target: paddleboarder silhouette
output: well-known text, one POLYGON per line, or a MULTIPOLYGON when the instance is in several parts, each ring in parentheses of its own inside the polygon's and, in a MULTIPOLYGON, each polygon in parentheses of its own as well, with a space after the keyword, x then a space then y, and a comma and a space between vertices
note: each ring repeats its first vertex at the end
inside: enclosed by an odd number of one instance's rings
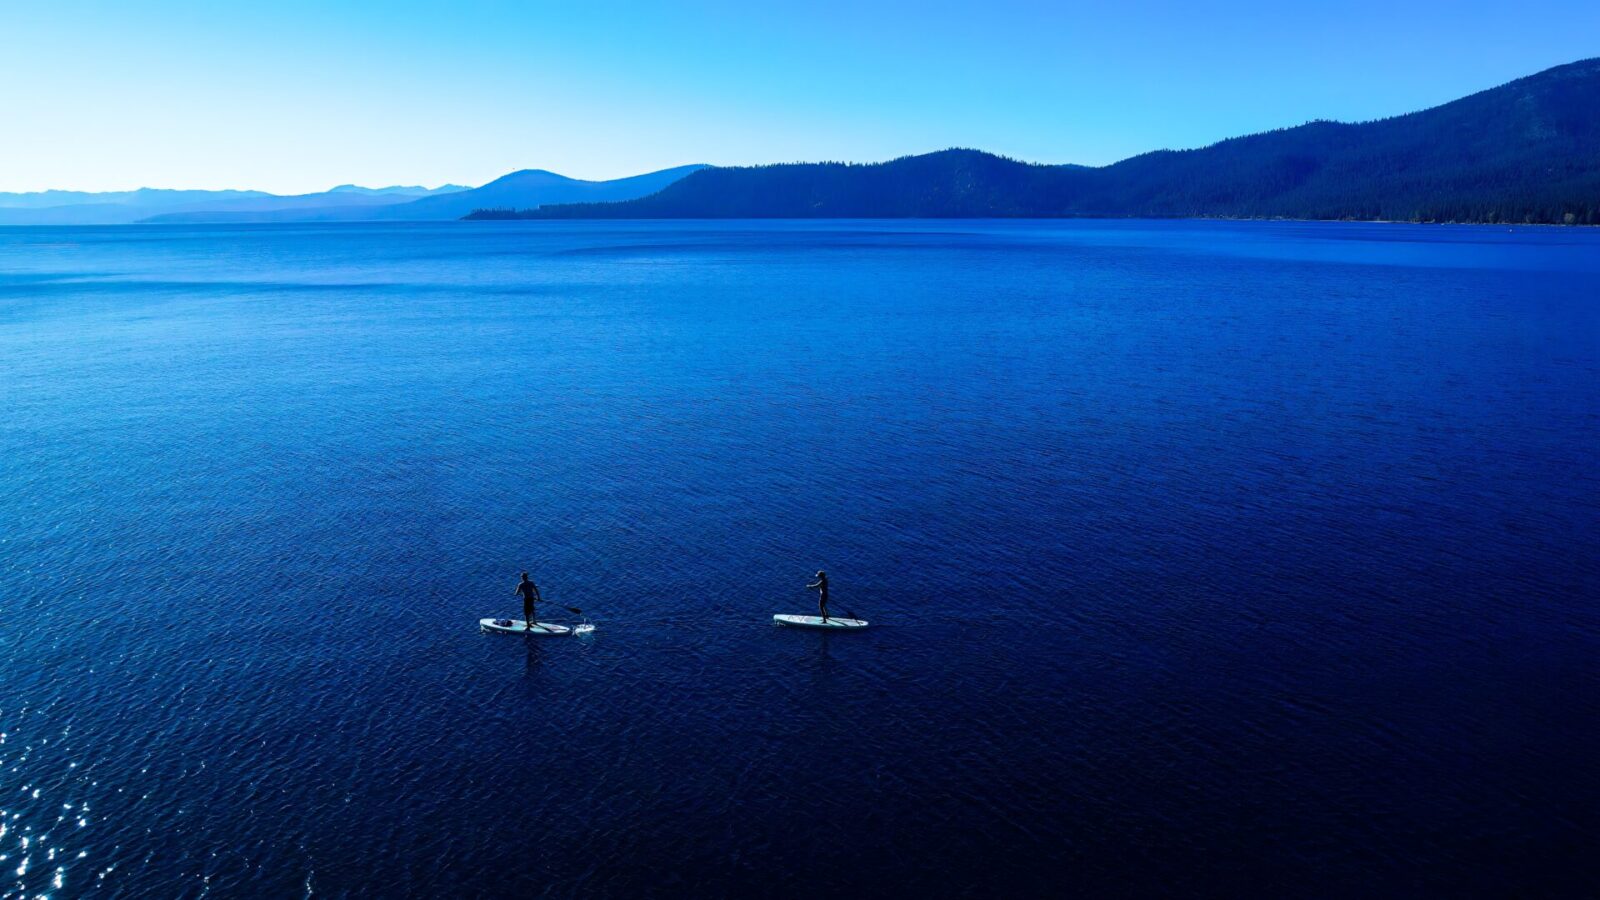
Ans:
POLYGON ((522 597, 526 626, 531 629, 536 622, 536 604, 542 600, 538 588, 531 580, 527 572, 522 572, 520 581, 515 589, 515 593, 522 597))
POLYGON ((828 619, 828 605, 829 593, 827 577, 825 571, 819 570, 816 574, 816 581, 807 585, 808 589, 819 590, 819 606, 821 617, 825 623, 828 619))

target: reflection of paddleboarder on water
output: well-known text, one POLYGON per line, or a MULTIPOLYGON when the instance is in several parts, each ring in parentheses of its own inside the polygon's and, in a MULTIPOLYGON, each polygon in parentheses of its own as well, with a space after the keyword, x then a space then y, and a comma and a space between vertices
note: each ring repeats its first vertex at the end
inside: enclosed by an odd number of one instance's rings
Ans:
POLYGON ((819 570, 816 574, 816 581, 807 585, 808 589, 819 590, 819 606, 821 617, 825 623, 828 619, 828 604, 829 594, 827 577, 825 571, 819 570))
POLYGON ((542 600, 537 586, 531 581, 527 572, 521 572, 521 579, 514 592, 522 597, 526 626, 531 629, 536 621, 536 603, 542 600))

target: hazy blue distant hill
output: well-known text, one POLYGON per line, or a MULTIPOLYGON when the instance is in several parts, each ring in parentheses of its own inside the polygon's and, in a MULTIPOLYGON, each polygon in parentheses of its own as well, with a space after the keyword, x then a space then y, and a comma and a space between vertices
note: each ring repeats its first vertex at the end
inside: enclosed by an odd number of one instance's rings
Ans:
POLYGON ((363 221, 435 221, 460 219, 475 210, 487 207, 529 208, 551 203, 626 201, 654 193, 702 167, 690 165, 611 181, 582 181, 542 170, 523 170, 509 174, 477 188, 435 193, 419 198, 382 194, 362 194, 334 189, 333 198, 313 205, 280 207, 266 210, 242 208, 237 204, 220 204, 210 209, 166 212, 143 220, 149 223, 168 224, 363 221))
POLYGON ((438 188, 406 187, 371 188, 343 185, 326 192, 297 195, 276 195, 259 191, 222 190, 218 191, 149 189, 100 193, 56 190, 30 193, 0 193, 0 224, 122 224, 169 217, 178 222, 194 215, 197 221, 247 220, 252 216, 282 212, 293 215, 332 206, 370 209, 409 202, 417 198, 464 190, 458 186, 449 185, 438 188))
POLYGON ((478 188, 446 196, 425 198, 384 210, 382 217, 388 219, 457 219, 479 209, 510 208, 522 209, 562 203, 599 203, 631 200, 653 194, 706 167, 702 165, 687 165, 609 181, 585 181, 570 178, 544 170, 525 170, 514 172, 478 188))
POLYGON ((970 150, 952 150, 869 165, 827 163, 703 169, 653 195, 625 203, 566 205, 519 213, 519 217, 555 218, 812 217, 1214 216, 1497 222, 1560 222, 1600 224, 1600 58, 1557 67, 1426 111, 1360 124, 1320 122, 1224 141, 1198 150, 1150 152, 1103 168, 1032 165, 970 150))
POLYGON ((233 191, 173 190, 142 188, 133 191, 93 192, 54 190, 22 193, 0 192, 0 208, 47 208, 76 205, 145 205, 149 206, 176 205, 205 200, 230 200, 243 198, 272 196, 264 192, 254 191, 233 191))
POLYGON ((421 186, 391 186, 379 188, 369 188, 351 184, 344 184, 330 189, 327 193, 332 194, 350 193, 370 195, 419 197, 470 190, 468 186, 448 184, 435 188, 428 188, 421 186))
POLYGON ((159 211, 180 208, 197 203, 235 203, 274 196, 260 191, 235 191, 175 190, 143 188, 131 191, 93 192, 55 190, 21 193, 0 193, 0 224, 92 224, 130 222, 159 211))

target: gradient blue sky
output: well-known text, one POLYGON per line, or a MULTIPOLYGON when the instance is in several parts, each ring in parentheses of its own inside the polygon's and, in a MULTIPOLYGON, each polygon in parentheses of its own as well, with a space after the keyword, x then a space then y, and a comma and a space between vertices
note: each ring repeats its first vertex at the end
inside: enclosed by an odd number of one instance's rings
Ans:
POLYGON ((1600 52, 1600 2, 1107 2, 838 2, 770 3, 472 2, 25 2, 0 0, 0 190, 248 187, 281 192, 318 191, 339 183, 481 183, 515 169, 538 167, 586 178, 608 178, 692 162, 740 164, 819 159, 878 160, 953 146, 976 147, 1035 161, 1102 164, 1154 148, 1200 146, 1228 136, 1324 118, 1360 120, 1412 111, 1600 52))

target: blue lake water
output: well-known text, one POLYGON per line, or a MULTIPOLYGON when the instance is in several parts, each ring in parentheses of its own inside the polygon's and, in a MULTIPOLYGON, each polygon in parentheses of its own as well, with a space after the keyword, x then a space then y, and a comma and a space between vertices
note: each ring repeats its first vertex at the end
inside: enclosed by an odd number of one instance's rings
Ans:
POLYGON ((1600 809, 1600 231, 1218 222, 694 222, 0 229, 0 889, 5 896, 760 895, 1560 895, 1593 888, 1600 809), (518 612, 512 589, 520 569, 598 625, 590 636, 541 642, 478 632, 477 618, 518 612), (874 621, 867 633, 826 635, 773 628, 771 614, 814 610, 805 582, 827 568, 835 606, 874 621))

